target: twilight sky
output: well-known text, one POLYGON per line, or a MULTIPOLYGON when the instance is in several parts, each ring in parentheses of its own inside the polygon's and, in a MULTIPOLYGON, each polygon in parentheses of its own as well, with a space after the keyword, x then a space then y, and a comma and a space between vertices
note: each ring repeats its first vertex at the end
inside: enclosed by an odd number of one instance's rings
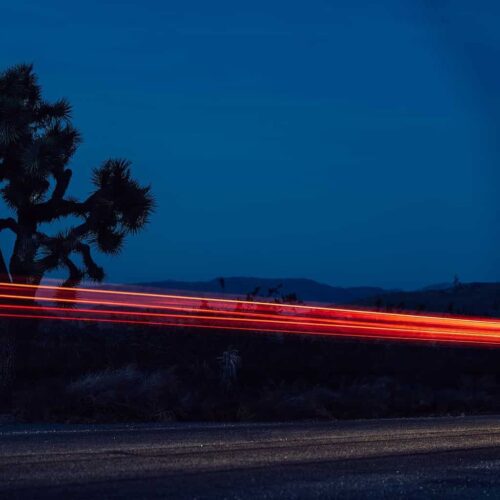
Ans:
POLYGON ((159 206, 147 231, 129 240, 122 254, 114 259, 101 257, 111 282, 123 282, 173 279, 204 279, 219 276, 307 277, 338 285, 378 285, 390 287, 414 287, 451 280, 457 272, 463 281, 500 280, 500 207, 497 193, 500 175, 500 3, 492 0, 345 0, 341 1, 243 0, 96 1, 0 0, 0 70, 18 62, 33 62, 48 98, 67 97, 74 105, 74 122, 85 138, 73 165, 75 176, 70 193, 83 196, 90 190, 89 171, 108 157, 125 157, 133 160, 135 176, 152 184, 159 206))

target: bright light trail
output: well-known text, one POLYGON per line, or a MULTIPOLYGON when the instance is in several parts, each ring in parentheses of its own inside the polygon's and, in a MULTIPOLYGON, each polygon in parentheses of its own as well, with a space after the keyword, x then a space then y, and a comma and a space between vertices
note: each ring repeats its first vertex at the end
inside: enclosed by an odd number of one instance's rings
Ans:
MULTIPOLYGON (((77 288, 64 288, 52 285, 37 285, 4 283, 0 283, 0 288, 5 287, 13 289, 34 289, 38 291, 37 300, 40 292, 48 291, 71 294, 75 292, 94 295, 108 294, 119 298, 124 297, 135 297, 148 307, 157 307, 162 303, 166 303, 170 300, 191 303, 200 303, 205 302, 223 308, 239 306, 249 308, 261 308, 272 311, 280 310, 284 314, 298 310, 318 314, 325 314, 329 316, 333 314, 349 315, 355 317, 372 319, 375 317, 380 320, 386 319, 390 321, 401 317, 406 322, 415 322, 419 324, 428 320, 434 324, 439 323, 445 325, 463 325, 467 323, 473 325, 484 324, 496 329, 500 326, 500 321, 481 318, 470 318, 459 316, 446 316, 400 313, 377 312, 368 310, 319 306, 315 305, 287 304, 257 301, 247 301, 239 299, 230 299, 199 296, 191 296, 114 290, 101 288, 97 289, 76 287, 77 288), (153 299, 160 299, 160 304, 152 301, 153 299)), ((104 303, 100 299, 98 303, 104 303)))
MULTIPOLYGON (((388 327, 367 325, 360 322, 351 322, 336 320, 321 323, 309 321, 296 321, 296 318, 285 320, 275 319, 271 320, 263 319, 256 320, 252 319, 230 318, 223 316, 211 315, 175 314, 131 311, 99 309, 84 309, 80 308, 76 310, 62 307, 45 306, 7 305, 0 305, 0 309, 9 310, 26 311, 30 313, 46 313, 53 312, 67 314, 69 311, 73 313, 72 319, 76 319, 75 312, 80 314, 119 316, 147 318, 152 318, 156 325, 163 324, 157 321, 161 319, 174 320, 189 320, 199 322, 201 327, 211 324, 214 328, 220 323, 250 323, 255 328, 267 330, 267 325, 329 328, 333 326, 343 329, 378 330, 385 331, 388 327)), ((396 327, 392 327, 390 331, 395 332, 429 334, 444 334, 441 329, 423 329, 396 327)), ((495 339, 495 334, 473 331, 468 334, 487 339, 495 339)), ((69 319, 66 317, 62 318, 52 317, 52 319, 69 319)), ((78 316, 78 318, 84 318, 87 316, 78 316)), ((331 333, 329 329, 324 333, 331 333)), ((175 324, 169 321, 169 325, 175 324)), ((462 333, 454 335, 465 335, 462 333)), ((100 319, 95 318, 98 322, 100 319)))
POLYGON ((500 320, 379 312, 355 309, 262 302, 251 302, 233 299, 139 292, 98 288, 64 288, 48 285, 41 286, 0 283, 0 317, 42 319, 137 325, 162 326, 172 328, 190 328, 231 331, 316 335, 352 338, 438 342, 486 345, 500 345, 500 320), (36 302, 32 297, 36 290, 36 302))

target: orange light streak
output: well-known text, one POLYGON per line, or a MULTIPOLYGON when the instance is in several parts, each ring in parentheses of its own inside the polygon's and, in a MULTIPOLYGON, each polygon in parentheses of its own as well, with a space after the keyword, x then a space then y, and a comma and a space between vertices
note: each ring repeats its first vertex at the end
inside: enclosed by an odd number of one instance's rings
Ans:
MULTIPOLYGON (((492 333, 486 334, 483 324, 475 325, 476 329, 471 329, 471 325, 467 324, 466 327, 462 327, 462 332, 444 330, 438 327, 407 325, 403 323, 383 323, 382 326, 366 325, 367 321, 363 322, 342 318, 333 319, 290 316, 283 316, 281 320, 277 314, 251 314, 257 318, 243 318, 239 316, 246 313, 237 312, 235 317, 220 317, 215 314, 232 314, 228 311, 222 311, 200 308, 200 309, 169 306, 163 306, 162 309, 197 313, 193 315, 186 315, 145 312, 95 309, 78 309, 78 311, 100 315, 109 314, 158 318, 192 319, 209 321, 251 324, 257 329, 262 330, 266 324, 289 325, 328 327, 336 326, 337 328, 352 329, 357 328, 363 330, 377 331, 410 332, 432 335, 444 335, 467 336, 474 335, 482 337, 494 337, 498 333, 498 329, 492 333), (199 313, 210 313, 204 315, 199 313)), ((38 300, 63 302, 78 305, 83 303, 97 305, 119 305, 123 307, 141 307, 150 309, 151 307, 144 304, 126 303, 103 301, 92 301, 76 299, 69 299, 40 297, 38 300)), ((5 305, 0 307, 22 310, 42 309, 32 306, 23 306, 5 305)), ((27 300, 33 300, 28 296, 21 296, 2 294, 0 298, 27 300)), ((67 311, 67 308, 57 308, 45 306, 44 310, 61 311, 67 311)))
POLYGON ((190 301, 240 305, 248 307, 256 305, 266 307, 273 309, 294 309, 314 311, 323 311, 328 313, 337 312, 366 316, 375 315, 379 318, 391 318, 395 317, 407 320, 416 319, 418 320, 427 319, 440 322, 458 322, 462 323, 467 322, 475 324, 479 322, 493 325, 497 329, 500 325, 500 321, 493 321, 489 319, 478 318, 448 317, 444 317, 436 315, 423 315, 400 313, 386 313, 356 309, 317 306, 309 305, 283 304, 260 301, 247 301, 239 299, 226 299, 198 296, 188 296, 140 292, 121 291, 104 289, 97 289, 77 287, 71 288, 64 288, 53 285, 40 285, 18 284, 0 282, 0 287, 4 286, 12 288, 23 288, 69 292, 73 291, 85 293, 102 294, 109 294, 121 296, 132 296, 165 299, 176 299, 190 301))
POLYGON ((401 340, 487 344, 500 345, 500 321, 481 319, 395 313, 384 313, 364 310, 262 302, 250 302, 234 299, 227 299, 86 288, 66 289, 55 286, 0 283, 0 290, 9 293, 0 293, 0 299, 28 301, 33 301, 32 289, 38 289, 36 300, 47 303, 70 304, 81 307, 73 309, 56 306, 21 305, 8 303, 0 304, 0 317, 19 318, 28 318, 140 325, 163 326, 278 333, 288 333, 385 340, 401 340), (71 296, 75 292, 89 298, 75 298, 71 296), (48 295, 48 292, 58 292, 58 296, 48 295), (101 306, 94 309, 87 306, 101 306))
MULTIPOLYGON (((67 308, 46 306, 0 305, 0 309, 46 312, 56 312, 66 314, 70 312, 89 314, 135 317, 174 319, 189 319, 207 325, 211 322, 231 322, 236 323, 240 322, 252 324, 255 329, 267 331, 266 325, 291 326, 310 326, 324 328, 336 327, 342 329, 356 329, 374 331, 386 331, 418 334, 432 336, 464 336, 468 337, 472 336, 500 340, 500 332, 496 334, 477 331, 458 332, 442 330, 437 328, 431 329, 418 329, 414 327, 405 327, 367 325, 362 322, 334 320, 324 323, 297 321, 295 317, 284 320, 259 320, 222 317, 214 315, 201 315, 173 314, 115 310, 91 309, 83 309, 71 310, 67 308)), ((100 318, 95 318, 95 321, 100 321, 100 318)), ((57 316, 52 319, 59 319, 57 316)))

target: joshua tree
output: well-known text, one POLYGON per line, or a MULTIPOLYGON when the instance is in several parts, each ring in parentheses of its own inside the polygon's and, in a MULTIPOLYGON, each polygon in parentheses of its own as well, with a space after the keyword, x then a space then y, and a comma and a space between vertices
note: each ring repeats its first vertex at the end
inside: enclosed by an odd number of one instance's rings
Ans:
POLYGON ((153 208, 153 200, 149 186, 142 186, 131 177, 129 160, 109 159, 92 173, 93 191, 87 199, 80 201, 66 195, 73 173, 68 166, 80 142, 80 135, 70 122, 71 106, 65 99, 50 103, 43 99, 40 86, 31 65, 18 65, 0 74, 0 194, 13 216, 0 219, 0 230, 9 230, 16 236, 13 252, 8 265, 0 251, 0 280, 18 283, 38 285, 46 272, 62 268, 68 274, 64 286, 74 286, 86 279, 99 282, 104 279, 104 270, 94 260, 92 253, 95 249, 108 254, 115 254, 121 250, 126 234, 138 232, 147 222, 153 208), (56 231, 50 234, 46 230, 48 224, 68 217, 73 224, 69 229, 56 231))

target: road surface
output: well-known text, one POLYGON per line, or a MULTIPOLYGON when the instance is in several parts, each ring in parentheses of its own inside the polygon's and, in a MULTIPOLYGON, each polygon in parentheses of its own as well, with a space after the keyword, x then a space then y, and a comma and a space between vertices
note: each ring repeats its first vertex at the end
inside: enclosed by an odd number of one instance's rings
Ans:
POLYGON ((470 417, 314 423, 260 424, 176 424, 90 426, 0 425, 0 498, 61 498, 65 499, 174 498, 285 498, 289 499, 332 498, 500 498, 500 417, 470 417))

